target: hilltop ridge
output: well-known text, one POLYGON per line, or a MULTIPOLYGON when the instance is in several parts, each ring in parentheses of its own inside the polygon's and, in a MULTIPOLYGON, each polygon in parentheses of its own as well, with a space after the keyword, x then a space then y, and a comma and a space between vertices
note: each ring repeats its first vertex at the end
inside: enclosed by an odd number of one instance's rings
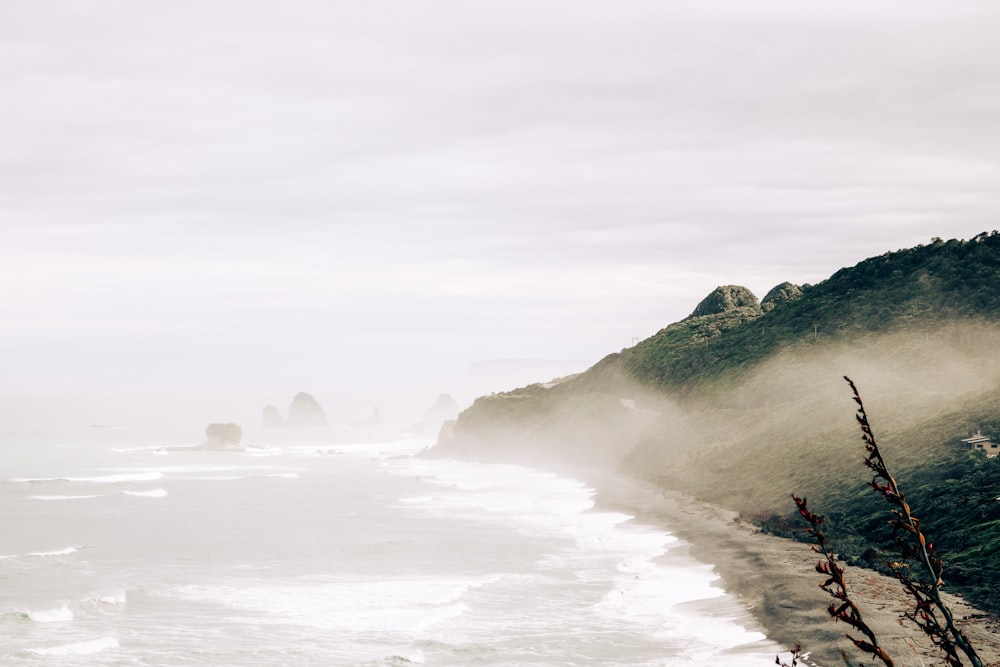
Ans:
POLYGON ((733 286, 720 287, 702 301, 690 316, 665 328, 653 336, 601 362, 620 364, 634 379, 672 391, 714 379, 730 371, 750 368, 782 347, 852 340, 872 334, 931 329, 949 320, 978 318, 994 321, 1000 318, 1000 234, 995 231, 966 240, 934 240, 928 245, 886 253, 840 270, 817 285, 797 286, 787 282, 772 288, 758 307, 746 296, 750 290, 733 286))

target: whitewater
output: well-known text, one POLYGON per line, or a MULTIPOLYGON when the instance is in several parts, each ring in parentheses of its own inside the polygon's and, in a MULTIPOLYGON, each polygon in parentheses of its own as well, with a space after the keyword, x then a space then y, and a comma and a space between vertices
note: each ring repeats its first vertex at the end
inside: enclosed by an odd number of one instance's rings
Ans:
POLYGON ((421 439, 330 445, 300 437, 234 452, 183 450, 148 435, 84 432, 52 438, 5 435, 0 443, 0 503, 5 517, 0 540, 0 665, 573 665, 723 665, 739 667, 772 664, 778 647, 760 633, 746 609, 721 589, 711 564, 694 561, 665 527, 643 525, 630 516, 594 505, 594 490, 578 480, 522 466, 466 462, 418 456, 431 443, 421 439))

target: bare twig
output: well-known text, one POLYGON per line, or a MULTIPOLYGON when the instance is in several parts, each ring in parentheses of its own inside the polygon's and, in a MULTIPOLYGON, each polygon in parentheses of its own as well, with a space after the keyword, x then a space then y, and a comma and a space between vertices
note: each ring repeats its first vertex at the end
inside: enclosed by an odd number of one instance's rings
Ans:
POLYGON ((878 642, 876 635, 864 621, 860 610, 854 602, 850 599, 844 577, 844 570, 837 562, 834 554, 827 544, 825 534, 822 529, 823 517, 810 511, 807 506, 806 498, 792 496, 800 514, 809 524, 808 532, 814 537, 816 544, 811 548, 824 557, 816 564, 816 570, 828 578, 819 586, 836 600, 829 605, 828 611, 832 617, 853 627, 864 635, 864 639, 856 638, 849 634, 845 636, 860 650, 870 654, 882 661, 886 667, 894 667, 894 662, 878 642))
POLYGON ((799 664, 798 659, 801 653, 801 646, 799 642, 796 642, 793 648, 788 652, 792 661, 789 663, 781 659, 781 654, 776 655, 775 664, 781 667, 795 667, 799 664))
POLYGON ((856 418, 861 430, 866 452, 865 465, 875 473, 869 485, 893 506, 893 517, 889 522, 900 545, 902 562, 889 562, 890 568, 915 603, 914 610, 905 614, 944 652, 948 666, 957 667, 962 665, 957 652, 965 653, 973 667, 982 667, 982 663, 974 649, 955 624, 952 613, 942 599, 941 593, 943 564, 921 529, 920 520, 913 515, 904 495, 888 469, 876 442, 859 392, 853 381, 845 376, 858 406, 856 418), (914 559, 926 578, 910 577, 909 559, 914 559))

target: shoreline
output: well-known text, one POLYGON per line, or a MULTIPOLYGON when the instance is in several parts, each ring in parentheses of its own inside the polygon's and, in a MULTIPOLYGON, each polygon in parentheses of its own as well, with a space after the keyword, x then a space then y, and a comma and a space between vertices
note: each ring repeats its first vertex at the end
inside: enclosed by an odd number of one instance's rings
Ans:
MULTIPOLYGON (((814 568, 820 557, 805 543, 763 533, 755 526, 740 519, 737 513, 684 496, 629 477, 577 470, 572 472, 595 489, 595 505, 632 515, 637 523, 663 528, 684 542, 677 546, 695 559, 711 566, 719 577, 719 587, 736 599, 760 626, 746 629, 758 630, 785 649, 799 642, 806 659, 798 664, 830 666, 843 664, 840 655, 842 649, 854 662, 873 662, 845 638, 845 633, 860 635, 847 624, 833 620, 826 609, 833 599, 818 586, 824 579, 814 568)), ((899 667, 945 664, 944 657, 917 626, 901 617, 910 608, 908 600, 895 578, 845 564, 845 579, 852 599, 859 607, 866 623, 874 630, 880 642, 899 667)), ((1000 622, 960 598, 946 594, 946 599, 961 629, 987 666, 1000 667, 1000 622)))

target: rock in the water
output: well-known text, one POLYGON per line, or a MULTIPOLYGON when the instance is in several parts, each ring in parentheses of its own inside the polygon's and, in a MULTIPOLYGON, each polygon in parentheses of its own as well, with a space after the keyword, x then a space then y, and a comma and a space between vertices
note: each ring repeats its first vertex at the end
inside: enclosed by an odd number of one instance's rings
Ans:
POLYGON ((209 449, 223 450, 242 449, 242 429, 238 424, 232 423, 212 423, 205 428, 206 440, 202 447, 209 449))
POLYGON ((285 423, 277 407, 273 405, 268 405, 263 408, 262 415, 262 424, 264 428, 279 428, 285 425, 285 423))
POLYGON ((328 422, 324 411, 315 399, 307 393, 299 392, 294 398, 289 407, 286 425, 293 427, 328 427, 328 422))

